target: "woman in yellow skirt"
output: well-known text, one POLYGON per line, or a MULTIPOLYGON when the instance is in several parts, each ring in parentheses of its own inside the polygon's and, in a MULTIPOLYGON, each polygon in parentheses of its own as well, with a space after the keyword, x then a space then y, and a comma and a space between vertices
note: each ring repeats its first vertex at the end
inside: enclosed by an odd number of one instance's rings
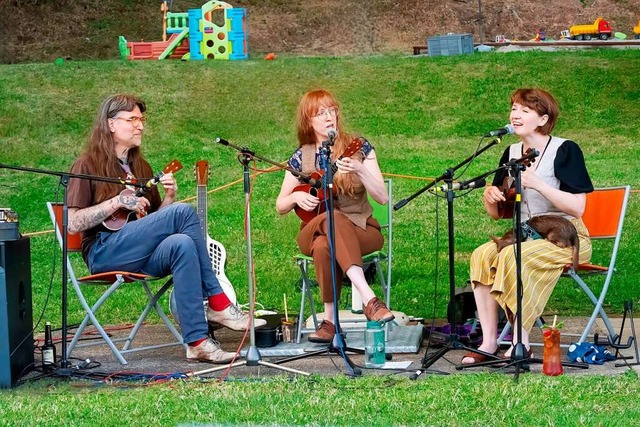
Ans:
MULTIPOLYGON (((538 215, 558 215, 570 220, 577 230, 579 241, 579 263, 588 262, 591 256, 591 244, 587 230, 581 218, 585 208, 586 196, 593 188, 581 150, 575 142, 551 135, 559 113, 558 104, 551 94, 537 87, 516 90, 511 97, 510 122, 521 141, 506 148, 499 164, 503 165, 511 159, 522 157, 530 147, 541 153, 521 175, 522 191, 521 215, 523 222, 538 215)), ((502 307, 517 332, 518 328, 514 321, 517 308, 515 246, 506 246, 499 253, 495 242, 491 241, 480 246, 473 252, 470 264, 470 279, 472 284, 480 322, 483 330, 483 341, 479 348, 484 353, 498 355, 497 333, 498 307, 502 307)), ((572 247, 562 248, 546 240, 529 238, 521 243, 521 272, 523 287, 522 314, 522 341, 530 355, 529 332, 536 320, 541 314, 566 264, 572 263, 572 247)), ((501 218, 498 205, 506 200, 503 190, 505 179, 509 179, 507 170, 502 169, 495 175, 492 185, 486 187, 483 196, 484 208, 493 219, 501 218)), ((462 364, 486 361, 485 354, 468 353, 463 356, 462 364)), ((513 349, 512 345, 503 356, 509 357, 513 349)), ((514 343, 518 339, 514 333, 514 343)))

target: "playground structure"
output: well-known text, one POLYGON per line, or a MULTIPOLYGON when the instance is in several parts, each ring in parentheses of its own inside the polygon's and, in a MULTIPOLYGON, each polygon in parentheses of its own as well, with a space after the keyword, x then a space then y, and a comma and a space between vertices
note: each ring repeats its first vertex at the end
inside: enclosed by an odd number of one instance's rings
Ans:
POLYGON ((163 14, 163 40, 148 42, 128 42, 122 35, 119 39, 119 49, 122 57, 130 60, 175 58, 185 60, 202 60, 206 59, 237 60, 248 59, 246 16, 247 12, 246 8, 235 8, 226 2, 212 0, 207 2, 200 8, 190 9, 185 13, 173 13, 168 11, 166 2, 162 3, 161 10, 163 14))
POLYGON ((640 20, 639 20, 637 25, 633 27, 633 31, 636 39, 640 39, 640 20))

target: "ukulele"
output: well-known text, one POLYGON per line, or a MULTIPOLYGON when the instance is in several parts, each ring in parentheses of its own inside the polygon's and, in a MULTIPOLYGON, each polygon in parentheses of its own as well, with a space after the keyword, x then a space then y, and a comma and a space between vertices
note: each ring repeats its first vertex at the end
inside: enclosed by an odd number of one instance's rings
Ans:
MULTIPOLYGON (((320 199, 319 204, 312 211, 307 211, 297 205, 294 209, 296 214, 304 223, 307 223, 317 216, 325 211, 325 206, 324 202, 326 198, 324 189, 315 188, 308 184, 302 184, 297 186, 293 190, 293 192, 299 191, 303 191, 312 195, 320 199)), ((363 138, 354 138, 343 153, 338 159, 339 160, 345 157, 350 157, 358 152, 362 148, 363 142, 363 138)), ((309 177, 319 182, 323 178, 324 172, 323 170, 313 172, 309 177)), ((334 174, 337 170, 337 166, 335 163, 331 163, 331 167, 334 174)))
MULTIPOLYGON (((127 188, 121 191, 119 195, 134 195, 137 197, 141 197, 150 191, 152 187, 157 185, 161 177, 168 173, 174 173, 182 169, 182 164, 177 160, 173 160, 161 171, 155 175, 142 187, 137 188, 135 191, 127 188)), ((146 212, 136 213, 133 211, 121 208, 106 218, 103 222, 104 227, 112 231, 118 231, 130 220, 132 215, 135 214, 138 219, 146 215, 146 212)))
POLYGON ((207 247, 207 251, 211 261, 213 270, 225 294, 234 305, 237 301, 235 290, 224 272, 224 268, 226 261, 226 251, 223 245, 219 242, 213 239, 208 235, 207 220, 207 185, 210 173, 209 165, 207 161, 201 160, 196 162, 195 171, 197 186, 197 213, 204 239, 207 247))
MULTIPOLYGON (((506 200, 504 201, 498 202, 498 214, 500 219, 512 219, 514 214, 515 204, 516 198, 515 179, 508 175, 504 178, 503 183, 500 187, 506 200)), ((532 148, 528 148, 518 163, 520 163, 526 167, 530 166, 532 162, 535 162, 535 158, 538 154, 538 152, 532 148)))

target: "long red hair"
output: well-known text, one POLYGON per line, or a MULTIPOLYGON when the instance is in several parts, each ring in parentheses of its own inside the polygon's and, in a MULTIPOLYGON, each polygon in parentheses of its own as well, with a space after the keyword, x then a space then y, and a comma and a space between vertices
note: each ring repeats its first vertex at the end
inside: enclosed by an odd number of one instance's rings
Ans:
MULTIPOLYGON (((312 125, 312 121, 315 115, 322 109, 330 109, 335 108, 337 112, 336 119, 336 127, 337 135, 335 139, 331 157, 333 162, 342 155, 353 139, 352 135, 348 134, 344 129, 339 103, 333 95, 328 91, 324 89, 319 89, 310 91, 304 94, 300 101, 297 112, 297 137, 299 146, 310 144, 316 145, 316 136, 312 125)), ((352 174, 336 174, 334 177, 334 185, 338 194, 354 195, 354 183, 352 174)))

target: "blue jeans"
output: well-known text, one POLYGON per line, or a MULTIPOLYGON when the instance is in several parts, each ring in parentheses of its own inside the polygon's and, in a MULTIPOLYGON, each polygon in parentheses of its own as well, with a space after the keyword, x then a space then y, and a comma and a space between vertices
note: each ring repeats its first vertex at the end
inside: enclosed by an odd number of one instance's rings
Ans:
POLYGON ((178 314, 180 319, 183 342, 188 343, 207 337, 208 327, 203 308, 203 298, 223 292, 212 268, 199 220, 195 211, 190 205, 175 203, 142 218, 128 223, 118 232, 99 232, 88 256, 89 269, 93 273, 116 270, 123 270, 142 273, 160 277, 173 274, 174 290, 178 314))

